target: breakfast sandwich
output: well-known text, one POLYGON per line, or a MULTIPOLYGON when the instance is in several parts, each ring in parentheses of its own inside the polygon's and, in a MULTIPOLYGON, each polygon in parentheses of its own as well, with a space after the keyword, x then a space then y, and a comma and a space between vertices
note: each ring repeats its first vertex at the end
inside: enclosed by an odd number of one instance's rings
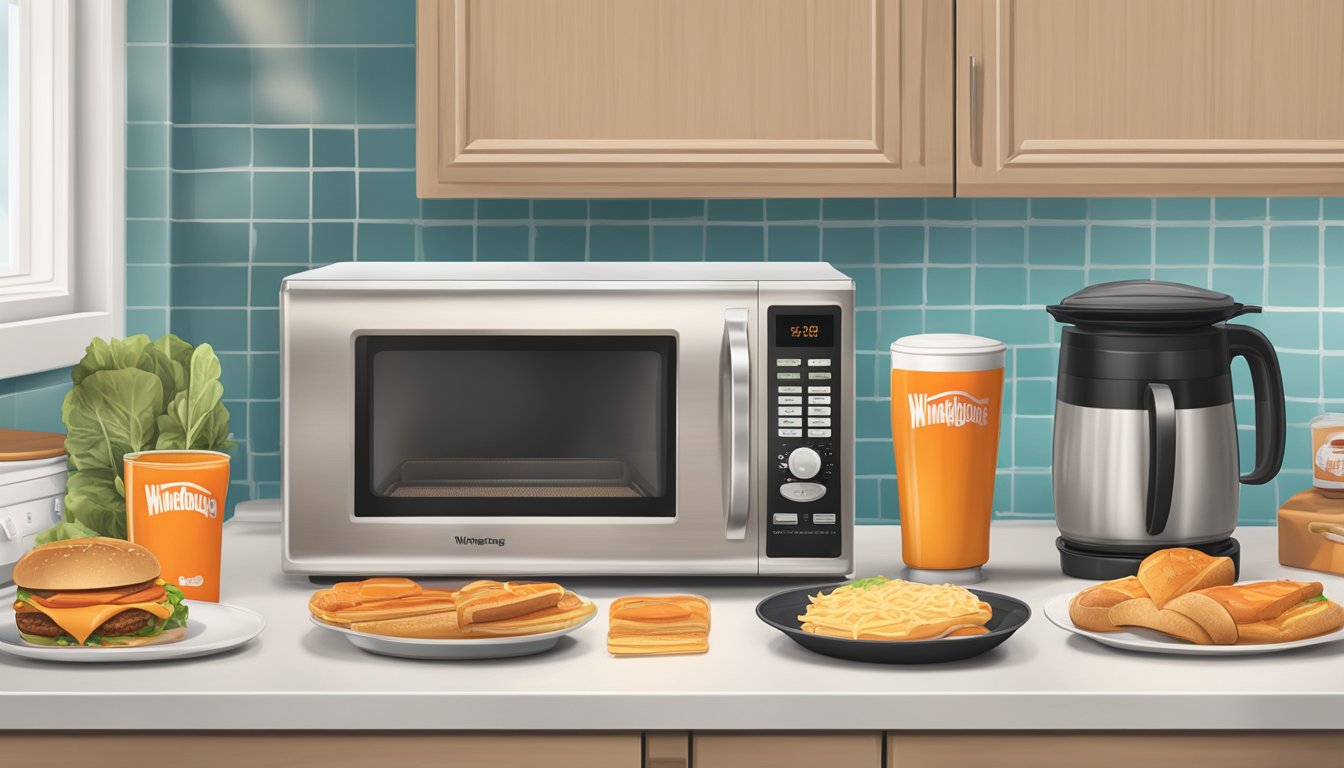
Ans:
POLYGON ((613 601, 609 610, 608 652, 617 656, 685 654, 704 653, 708 651, 708 636, 710 628, 709 602, 703 597, 694 595, 670 595, 666 596, 627 596, 613 601))

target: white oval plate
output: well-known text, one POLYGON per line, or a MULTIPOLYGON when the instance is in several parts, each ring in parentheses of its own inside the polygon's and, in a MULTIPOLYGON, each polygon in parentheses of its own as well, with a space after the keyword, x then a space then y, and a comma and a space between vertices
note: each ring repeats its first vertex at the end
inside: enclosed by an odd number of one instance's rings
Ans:
POLYGON ((171 643, 127 647, 41 646, 27 643, 19 635, 12 610, 0 615, 0 652, 26 658, 57 662, 95 663, 162 660, 198 657, 222 652, 243 645, 259 635, 265 627, 265 618, 253 611, 232 604, 188 601, 189 613, 186 636, 181 640, 171 643))
POLYGON ((1049 621, 1062 629, 1112 647, 1141 652, 1204 656, 1233 656, 1272 653, 1336 642, 1344 639, 1344 629, 1305 639, 1280 643, 1241 645, 1201 645, 1174 638, 1153 630, 1134 628, 1122 631, 1102 633, 1082 629, 1073 624, 1068 613, 1068 605, 1076 593, 1071 592, 1052 598, 1045 603, 1044 612, 1049 621))
POLYGON ((596 615, 596 611, 578 624, 561 630, 539 634, 503 637, 483 637, 479 639, 434 639, 406 638, 369 634, 327 624, 310 615, 310 621, 317 627, 343 635, 355 647, 375 654, 416 659, 460 660, 506 658, 537 654, 550 650, 564 637, 590 622, 596 615))

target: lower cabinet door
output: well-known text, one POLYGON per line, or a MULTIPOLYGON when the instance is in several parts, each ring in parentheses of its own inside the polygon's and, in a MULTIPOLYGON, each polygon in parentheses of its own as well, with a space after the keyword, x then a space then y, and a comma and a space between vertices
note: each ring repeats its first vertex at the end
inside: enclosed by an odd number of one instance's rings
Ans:
POLYGON ((878 732, 783 733, 775 732, 746 733, 738 732, 696 732, 691 739, 691 765, 697 768, 819 768, 882 768, 883 736, 878 732))
POLYGON ((1140 766, 1216 766, 1220 768, 1262 768, 1266 766, 1340 766, 1344 761, 1344 732, 1281 731, 1277 732, 1231 731, 1208 732, 1152 731, 1114 731, 1110 732, 970 732, 892 733, 888 735, 887 768, 961 768, 968 765, 992 765, 996 768, 1133 768, 1140 766))
POLYGON ((388 733, 148 732, 130 733, 0 732, 0 766, 36 766, 48 763, 105 768, 139 768, 160 763, 201 768, 363 768, 367 766, 394 766, 398 768, 451 768, 458 766, 498 768, 641 768, 641 733, 388 733))

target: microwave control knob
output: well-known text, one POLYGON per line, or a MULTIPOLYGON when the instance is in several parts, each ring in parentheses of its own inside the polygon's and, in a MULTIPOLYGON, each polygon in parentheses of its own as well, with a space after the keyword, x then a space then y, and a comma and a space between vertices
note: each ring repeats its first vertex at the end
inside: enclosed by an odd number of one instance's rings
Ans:
POLYGON ((813 448, 801 447, 790 452, 788 460, 788 467, 791 474, 798 479, 805 480, 813 478, 820 472, 822 463, 820 455, 813 448))

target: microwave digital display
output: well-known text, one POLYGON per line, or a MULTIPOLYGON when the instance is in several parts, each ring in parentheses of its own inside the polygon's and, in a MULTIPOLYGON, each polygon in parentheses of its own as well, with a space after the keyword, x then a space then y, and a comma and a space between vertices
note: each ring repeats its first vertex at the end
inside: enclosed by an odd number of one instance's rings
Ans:
POLYGON ((781 347, 833 347, 833 318, 828 315, 776 315, 775 344, 781 347))

